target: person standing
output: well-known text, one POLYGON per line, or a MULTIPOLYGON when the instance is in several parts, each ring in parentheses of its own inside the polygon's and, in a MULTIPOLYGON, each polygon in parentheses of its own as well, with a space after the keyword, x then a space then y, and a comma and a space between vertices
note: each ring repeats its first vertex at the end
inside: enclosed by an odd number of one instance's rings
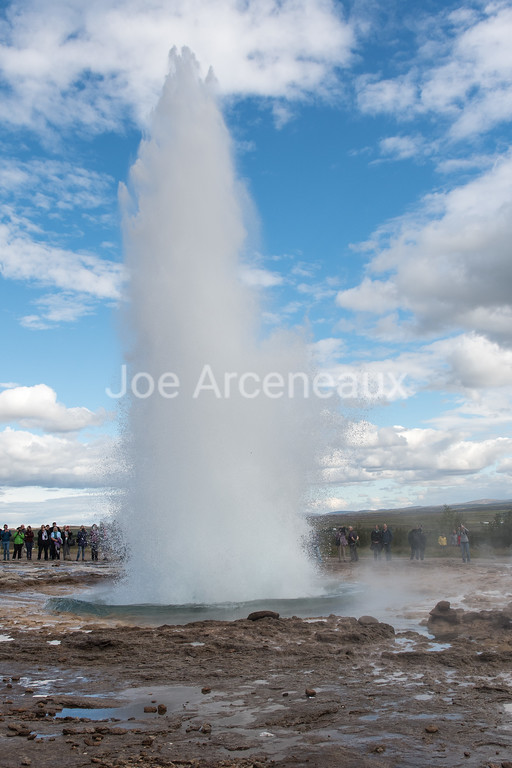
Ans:
POLYGON ((408 540, 411 550, 410 559, 423 560, 426 546, 426 536, 423 532, 422 525, 420 525, 416 528, 411 530, 408 535, 408 540))
POLYGON ((49 551, 50 559, 52 560, 56 559, 55 540, 52 534, 55 528, 60 531, 58 527, 56 522, 54 521, 51 526, 47 526, 48 533, 49 537, 49 551))
POLYGON ((27 560, 32 560, 32 552, 34 540, 34 533, 30 525, 28 525, 25 532, 25 543, 27 560))
POLYGON ((348 530, 347 541, 349 546, 350 556, 350 562, 357 562, 359 558, 358 555, 357 548, 359 541, 359 537, 353 527, 349 526, 348 530))
POLYGON ((93 524, 91 528, 90 540, 91 550, 91 560, 98 561, 98 553, 100 538, 99 530, 97 525, 93 524))
POLYGON ((335 539, 338 553, 338 561, 346 562, 346 551, 348 544, 347 539, 346 528, 347 527, 343 526, 338 528, 335 539))
POLYGON ((419 528, 414 528, 409 531, 408 536, 408 541, 410 548, 410 560, 419 559, 419 528))
POLYGON ((9 529, 7 524, 4 524, 3 530, 1 534, 1 538, 3 547, 3 560, 10 560, 10 540, 12 535, 9 529))
POLYGON ((38 545, 38 560, 41 560, 41 556, 44 550, 44 560, 48 560, 49 540, 49 535, 47 527, 45 524, 41 524, 37 537, 38 545))
POLYGON ((82 561, 86 560, 85 559, 85 549, 87 545, 87 533, 85 528, 82 524, 77 534, 77 552, 76 561, 80 560, 80 553, 82 561))
POLYGON ((427 539, 426 535, 421 524, 418 529, 418 542, 419 556, 420 560, 424 560, 425 551, 426 547, 427 539))
POLYGON ((22 525, 17 528, 13 538, 14 550, 13 555, 13 559, 21 559, 21 555, 25 538, 25 534, 24 525, 22 525))
POLYGON ((373 552, 374 560, 378 560, 381 558, 382 546, 382 534, 377 523, 371 533, 371 549, 373 552))
POLYGON ((461 523, 459 531, 460 533, 460 545, 462 557, 462 562, 470 562, 469 536, 469 530, 461 523))
POLYGON ((384 550, 386 560, 391 560, 391 544, 393 536, 391 531, 388 527, 384 522, 382 532, 382 546, 384 550))
POLYGON ((63 560, 71 560, 70 548, 73 543, 73 538, 71 530, 69 525, 65 525, 62 533, 63 539, 63 560))
POLYGON ((54 524, 53 529, 50 536, 51 543, 53 544, 54 557, 52 559, 60 560, 60 552, 62 544, 62 536, 61 532, 56 524, 54 524))

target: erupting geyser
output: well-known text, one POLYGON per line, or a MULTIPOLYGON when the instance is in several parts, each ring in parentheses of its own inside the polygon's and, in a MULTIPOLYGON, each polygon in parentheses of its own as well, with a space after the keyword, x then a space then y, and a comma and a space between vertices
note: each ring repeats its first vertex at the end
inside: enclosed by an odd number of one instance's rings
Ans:
POLYGON ((117 588, 116 602, 180 604, 244 601, 262 598, 288 598, 311 595, 315 570, 303 548, 309 529, 302 515, 303 496, 315 449, 310 411, 313 398, 304 398, 304 375, 309 370, 306 346, 299 334, 284 332, 263 339, 256 295, 239 280, 245 236, 242 187, 235 177, 229 135, 216 102, 212 79, 201 80, 192 53, 170 54, 171 70, 153 116, 149 137, 142 141, 127 189, 122 189, 126 261, 130 277, 126 351, 129 400, 124 451, 128 479, 119 515, 128 555, 125 576, 117 588))

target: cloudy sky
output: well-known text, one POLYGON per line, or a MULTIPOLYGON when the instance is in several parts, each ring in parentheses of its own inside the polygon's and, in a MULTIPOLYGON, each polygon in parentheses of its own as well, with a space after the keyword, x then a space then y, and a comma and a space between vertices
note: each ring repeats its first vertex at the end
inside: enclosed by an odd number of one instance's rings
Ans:
POLYGON ((350 425, 339 445, 323 458, 322 482, 315 493, 317 511, 453 503, 485 498, 512 498, 511 398, 512 394, 512 148, 512 6, 510 2, 354 0, 88 0, 19 0, 0 4, 0 274, 2 341, 0 377, 0 507, 6 522, 90 522, 105 511, 104 472, 115 460, 117 432, 116 406, 105 390, 118 384, 122 359, 117 310, 123 301, 124 277, 117 189, 126 180, 166 76, 169 50, 186 46, 194 52, 204 76, 213 68, 225 119, 232 136, 238 172, 252 198, 251 262, 244 279, 260 288, 263 322, 267 328, 307 326, 318 367, 342 384, 342 407, 350 425))

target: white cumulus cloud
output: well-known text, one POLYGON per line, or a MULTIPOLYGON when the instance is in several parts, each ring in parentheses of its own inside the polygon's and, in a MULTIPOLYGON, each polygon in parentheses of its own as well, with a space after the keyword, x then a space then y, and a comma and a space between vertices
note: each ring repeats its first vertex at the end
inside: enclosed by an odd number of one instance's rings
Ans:
POLYGON ((343 308, 380 315, 399 308, 407 313, 405 323, 409 330, 422 334, 440 334, 462 329, 476 332, 505 344, 510 343, 512 264, 510 245, 512 238, 512 158, 509 154, 496 163, 493 168, 475 179, 450 191, 426 197, 416 211, 382 229, 369 245, 376 252, 367 265, 368 274, 358 286, 339 292, 336 301, 343 308))
POLYGON ((357 82, 358 107, 364 112, 374 114, 388 112, 403 120, 412 120, 415 116, 436 115, 446 120, 450 138, 460 140, 484 133, 512 118, 512 11, 508 2, 484 3, 478 11, 470 12, 464 9, 439 13, 436 19, 420 14, 408 21, 417 36, 415 53, 409 59, 407 72, 388 77, 365 74, 360 76, 357 82))
POLYGON ((68 436, 38 435, 22 430, 15 430, 8 427, 0 433, 0 483, 11 487, 30 486, 43 486, 47 488, 75 488, 100 487, 106 484, 103 468, 108 446, 107 439, 90 443, 82 443, 68 436))
POLYGON ((68 408, 57 400, 56 392, 45 384, 39 384, 31 387, 17 386, 0 392, 0 422, 7 423, 16 423, 24 427, 40 429, 47 432, 59 433, 79 431, 87 427, 102 425, 108 417, 107 413, 101 409, 95 413, 84 407, 76 407, 68 408))
POLYGON ((32 280, 44 285, 50 285, 61 289, 90 295, 100 299, 119 299, 124 267, 120 264, 100 258, 94 254, 78 253, 35 241, 22 234, 14 233, 7 225, 0 225, 0 273, 5 278, 16 280, 32 280))
POLYGON ((116 127, 122 118, 130 115, 139 123, 145 122, 160 90, 167 70, 167 59, 170 48, 186 46, 193 50, 206 73, 212 65, 224 94, 301 98, 306 94, 328 89, 334 80, 333 70, 349 61, 354 40, 351 28, 342 18, 342 8, 331 0, 250 0, 241 4, 235 0, 154 0, 149 11, 144 0, 93 0, 89 2, 48 0, 43 4, 34 0, 19 0, 10 4, 1 25, 0 68, 5 87, 0 97, 0 113, 4 122, 33 127, 77 125, 94 130, 109 130, 116 127))
POLYGON ((439 430, 431 428, 408 428, 397 426, 380 428, 369 423, 359 424, 352 434, 348 431, 345 449, 335 452, 324 460, 323 477, 325 482, 335 484, 369 482, 380 480, 391 480, 402 486, 420 484, 441 486, 451 478, 456 478, 462 475, 474 478, 500 462, 507 461, 512 449, 512 439, 500 437, 478 441, 465 438, 464 432, 452 430, 439 430))

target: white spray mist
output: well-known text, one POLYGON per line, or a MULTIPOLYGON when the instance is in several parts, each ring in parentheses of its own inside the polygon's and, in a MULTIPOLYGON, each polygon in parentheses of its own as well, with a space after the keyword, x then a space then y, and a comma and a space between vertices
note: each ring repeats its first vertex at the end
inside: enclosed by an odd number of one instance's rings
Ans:
POLYGON ((118 586, 115 602, 180 604, 243 601, 262 598, 290 598, 312 594, 315 570, 302 545, 310 530, 301 513, 306 482, 314 462, 314 398, 303 398, 300 378, 295 380, 295 397, 288 397, 289 372, 308 372, 306 345, 300 335, 284 332, 262 342, 257 297, 239 281, 240 259, 245 237, 238 182, 234 171, 230 138, 217 104, 212 82, 200 80, 194 56, 187 50, 170 56, 171 69, 153 117, 149 137, 142 142, 130 175, 129 189, 122 188, 126 261, 130 277, 127 358, 129 383, 136 377, 139 395, 152 380, 156 390, 147 397, 132 397, 128 411, 124 450, 128 479, 119 516, 128 553, 124 578, 118 586), (251 398, 240 394, 240 377, 245 374, 243 390, 252 396, 269 372, 276 386, 251 398), (280 375, 285 383, 282 396, 276 397, 280 375), (165 386, 157 391, 161 375, 165 386))

